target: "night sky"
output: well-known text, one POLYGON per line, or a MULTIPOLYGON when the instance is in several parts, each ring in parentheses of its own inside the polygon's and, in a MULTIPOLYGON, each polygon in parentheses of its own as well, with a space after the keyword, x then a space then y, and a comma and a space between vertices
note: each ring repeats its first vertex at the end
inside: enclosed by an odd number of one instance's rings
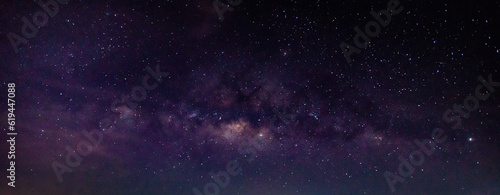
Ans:
POLYGON ((34 194, 54 195, 71 194, 107 195, 111 194, 226 195, 354 195, 362 194, 447 195, 500 195, 500 1, 410 1, 406 0, 368 1, 308 1, 198 0, 112 1, 54 0, 2 0, 0 4, 0 124, 1 195, 34 194), (10 148, 8 98, 9 83, 15 83, 15 159, 7 158, 10 148), (9 163, 15 160, 15 188, 9 185, 9 163))

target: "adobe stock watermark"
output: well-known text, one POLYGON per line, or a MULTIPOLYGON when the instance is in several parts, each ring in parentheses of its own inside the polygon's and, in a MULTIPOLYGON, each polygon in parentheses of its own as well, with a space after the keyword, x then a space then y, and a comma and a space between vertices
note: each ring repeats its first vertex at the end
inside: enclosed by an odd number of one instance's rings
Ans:
MULTIPOLYGON (((274 114, 272 118, 271 119, 271 124, 274 124, 278 119, 285 124, 285 126, 289 124, 293 119, 294 121, 294 117, 292 114, 288 113, 286 107, 283 107, 283 111, 281 112, 276 108, 273 107, 272 111, 274 114)), ((267 97, 262 97, 259 95, 255 96, 262 102, 265 102, 266 99, 269 98, 268 94, 272 94, 273 93, 267 90, 263 87, 260 87, 259 91, 261 88, 265 93, 264 95, 267 97)), ((283 89, 278 92, 279 93, 283 92, 283 89)), ((275 133, 279 133, 282 131, 278 131, 275 133)), ((270 105, 271 107, 273 106, 271 105, 270 105)))
MULTIPOLYGON (((395 184, 405 182, 405 179, 413 174, 416 166, 421 166, 425 161, 425 155, 429 157, 434 153, 437 144, 441 144, 447 141, 447 136, 443 129, 439 128, 435 128, 431 134, 431 139, 425 139, 421 141, 417 139, 414 140, 415 145, 419 148, 411 152, 408 157, 409 161, 400 155, 398 158, 400 162, 398 169, 399 174, 387 171, 384 174, 385 179, 393 193, 395 190, 395 184)), ((444 112, 442 117, 445 122, 450 123, 454 123, 452 129, 462 128, 462 117, 466 119, 469 118, 471 112, 476 111, 479 107, 479 100, 486 101, 495 91, 495 87, 500 87, 500 82, 494 82, 492 79, 492 74, 488 74, 488 81, 482 75, 477 78, 481 84, 478 84, 474 92, 474 96, 472 95, 467 96, 463 101, 463 105, 459 104, 454 104, 453 109, 449 109, 444 112)))
MULTIPOLYGON (((232 177, 239 175, 242 171, 242 169, 238 161, 239 160, 233 160, 226 163, 226 167, 225 170, 219 171, 216 175, 213 171, 209 172, 210 177, 215 181, 213 182, 207 182, 203 187, 203 192, 197 188, 193 186, 192 190, 195 195, 218 195, 222 189, 226 188, 230 183, 232 177)), ((238 152, 240 155, 247 156, 248 154, 247 162, 253 162, 257 156, 257 151, 262 151, 265 144, 258 135, 245 141, 238 143, 238 152)), ((273 123, 279 119, 286 125, 289 125, 290 121, 294 119, 292 115, 286 113, 286 109, 283 108, 284 112, 280 112, 275 108, 272 109, 274 114, 270 121, 273 123)), ((263 98, 259 95, 255 96, 264 103, 272 92, 268 91, 264 87, 260 86, 260 87, 254 91, 262 90, 264 91, 263 98)), ((282 90, 278 92, 279 94, 282 90)), ((251 94, 256 94, 252 92, 251 94)))
POLYGON ((239 6, 242 2, 244 0, 228 0, 228 2, 231 6, 228 5, 223 3, 218 0, 214 0, 212 4, 217 13, 219 17, 219 20, 222 21, 224 20, 224 12, 229 11, 231 12, 234 11, 234 7, 239 6))
POLYGON ((39 0, 37 4, 38 4, 43 11, 38 11, 34 13, 31 21, 27 18, 23 16, 21 19, 23 23, 20 30, 23 36, 21 36, 15 33, 11 32, 6 35, 15 53, 19 53, 19 47, 21 44, 28 45, 28 39, 34 38, 38 32, 38 28, 44 27, 48 24, 49 16, 53 18, 59 13, 60 5, 58 4, 67 4, 70 0, 49 0, 44 2, 43 0, 39 0))
POLYGON ((370 42, 372 38, 376 37, 380 34, 381 30, 380 24, 385 27, 390 23, 392 19, 392 15, 398 14, 403 10, 404 6, 399 6, 400 4, 399 0, 389 0, 387 6, 387 10, 380 10, 377 14, 373 9, 370 13, 376 21, 369 21, 365 26, 365 33, 357 26, 353 28, 356 33, 353 39, 355 46, 350 45, 343 42, 339 45, 342 52, 344 56, 348 63, 352 63, 351 55, 354 53, 360 54, 361 49, 366 49, 370 42), (384 18, 381 17, 383 14, 384 18), (361 38, 363 42, 360 41, 361 38))
MULTIPOLYGON (((242 169, 238 161, 239 160, 233 160, 226 163, 225 172, 224 170, 220 171, 216 174, 213 171, 209 172, 210 177, 216 182, 207 182, 203 187, 203 193, 197 188, 193 186, 192 190, 195 195, 215 195, 219 194, 221 190, 220 188, 226 188, 229 184, 231 180, 231 177, 234 177, 238 175, 242 172, 242 169)), ((238 154, 245 156, 249 155, 246 162, 253 162, 257 156, 257 151, 262 151, 265 144, 260 139, 258 135, 257 135, 252 138, 248 139, 248 141, 239 142, 238 147, 238 154)), ((288 115, 280 113, 276 110, 272 110, 276 115, 270 120, 273 122, 277 120, 278 118, 284 122, 282 123, 288 124, 291 117, 288 115)))
MULTIPOLYGON (((240 174, 243 170, 240 165, 238 160, 233 160, 226 163, 225 172, 224 170, 220 171, 216 174, 213 171, 209 172, 210 177, 215 181, 213 182, 207 182, 203 187, 203 193, 197 188, 193 186, 192 190, 195 195, 218 195, 222 189, 226 188, 230 184, 231 178, 236 176, 240 174)), ((249 163, 255 160, 257 156, 257 151, 263 151, 265 144, 261 137, 257 135, 252 138, 249 138, 247 141, 239 142, 238 147, 238 154, 245 156, 248 163, 249 163)), ((278 111, 274 110, 273 111, 276 115, 270 120, 273 121, 277 120, 276 116, 284 122, 282 123, 288 124, 290 120, 286 120, 285 116, 280 113, 275 113, 278 111)), ((289 116, 286 117, 290 118, 289 116)))
MULTIPOLYGON (((203 193, 197 188, 193 186, 192 190, 195 195, 218 195, 220 192, 220 188, 226 188, 229 184, 231 180, 231 176, 233 177, 238 175, 243 171, 239 164, 238 160, 233 160, 226 163, 225 172, 224 170, 220 171, 216 174, 213 171, 209 173, 210 177, 216 182, 208 182, 204 185, 203 189, 203 193)), ((257 151, 262 151, 265 144, 258 141, 261 139, 257 136, 246 141, 240 142, 238 145, 238 150, 239 154, 245 156, 249 155, 247 159, 246 158, 247 162, 251 162, 255 160, 257 156, 257 151)))
MULTIPOLYGON (((117 122, 116 120, 112 122, 110 118, 104 118, 99 123, 99 129, 94 129, 90 131, 82 130, 82 133, 88 140, 81 140, 76 146, 76 152, 71 146, 67 145, 66 148, 67 153, 65 159, 65 164, 59 162, 54 160, 51 165, 58 180, 61 184, 63 181, 63 174, 67 172, 71 173, 74 169, 80 165, 84 157, 90 154, 96 146, 97 147, 103 141, 104 135, 102 131, 109 133, 113 131, 110 127, 117 122)), ((133 87, 129 95, 122 95, 122 99, 118 100, 119 99, 114 100, 110 105, 111 111, 118 113, 117 108, 118 105, 122 105, 133 109, 138 105, 132 101, 139 103, 147 98, 147 90, 150 91, 156 89, 161 82, 163 77, 167 77, 170 73, 160 71, 160 66, 156 64, 156 70, 154 70, 148 66, 146 68, 147 72, 142 79, 142 86, 137 86, 133 87), (131 96, 132 100, 129 100, 131 96)))

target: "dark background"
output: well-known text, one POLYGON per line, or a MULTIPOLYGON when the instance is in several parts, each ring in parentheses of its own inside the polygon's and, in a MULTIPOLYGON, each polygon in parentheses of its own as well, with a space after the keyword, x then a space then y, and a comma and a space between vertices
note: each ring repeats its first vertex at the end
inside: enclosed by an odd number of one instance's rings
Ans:
MULTIPOLYGON (((7 179, 1 184, 0 194, 192 194, 192 187, 200 189, 211 180, 208 172, 223 170, 227 162, 238 159, 243 173, 231 178, 231 183, 219 194, 312 194, 391 194, 383 175, 384 171, 397 172, 399 154, 405 157, 415 149, 413 139, 427 139, 435 127, 443 128, 449 138, 402 184, 397 184, 395 194, 489 194, 499 194, 500 172, 499 95, 497 91, 463 122, 463 129, 454 130, 442 118, 443 113, 472 94, 479 83, 477 77, 492 74, 495 81, 500 81, 498 69, 499 53, 499 1, 399 1, 404 8, 360 54, 354 54, 353 63, 347 63, 339 47, 341 41, 353 45, 354 26, 362 27, 373 19, 368 12, 386 9, 387 1, 257 1, 245 0, 231 12, 226 12, 224 21, 219 20, 211 1, 72 1, 61 6, 59 11, 16 55, 7 38, 7 33, 14 32, 21 36, 22 16, 29 17, 41 9, 36 2, 22 0, 0 2, 0 70, 1 129, 7 129, 7 83, 16 82, 16 189, 7 186, 7 179), (80 131, 95 129, 103 117, 115 120, 113 133, 105 134, 103 142, 70 173, 63 174, 64 182, 59 184, 50 163, 54 161, 64 163, 67 146, 75 147, 84 137, 80 131), (123 108, 118 115, 110 110, 111 103, 141 84, 147 66, 155 68, 157 64, 170 75, 135 109, 123 108), (238 151, 238 143, 260 134, 267 141, 263 151, 259 151, 255 161, 248 163, 238 151), (286 110, 292 120, 286 123, 276 117, 274 110, 286 110)), ((7 168, 7 144, 2 141, 1 153, 2 171, 7 168)), ((2 140, 8 140, 3 132, 2 140)))

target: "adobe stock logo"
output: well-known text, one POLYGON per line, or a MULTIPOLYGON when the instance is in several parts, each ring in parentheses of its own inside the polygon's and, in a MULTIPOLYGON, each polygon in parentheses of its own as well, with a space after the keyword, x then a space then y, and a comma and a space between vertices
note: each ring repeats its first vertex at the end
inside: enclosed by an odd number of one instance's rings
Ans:
MULTIPOLYGON (((104 133, 108 134, 114 131, 113 125, 116 124, 122 120, 121 118, 113 120, 111 116, 102 119, 99 123, 99 128, 96 128, 90 131, 82 130, 82 134, 88 139, 82 140, 76 145, 76 150, 68 145, 65 148, 67 152, 66 155, 65 162, 61 163, 58 161, 54 160, 51 165, 58 180, 61 184, 63 181, 63 175, 66 173, 72 173, 74 169, 81 165, 83 158, 91 154, 93 150, 101 144, 104 138, 104 133)), ((133 87, 130 93, 130 96, 126 95, 122 95, 122 99, 117 99, 111 103, 110 110, 119 114, 118 107, 123 106, 127 107, 129 109, 134 109, 139 106, 136 104, 143 101, 148 97, 146 90, 151 91, 157 88, 162 82, 164 77, 171 75, 167 72, 161 72, 159 64, 156 64, 156 71, 147 65, 146 70, 149 74, 145 74, 142 80, 142 86, 137 86, 133 87), (129 99, 131 95, 132 100, 129 99), (132 102, 133 99, 136 103, 132 102)))
POLYGON ((348 63, 352 63, 351 55, 354 53, 360 54, 361 49, 366 49, 371 40, 370 38, 376 37, 380 34, 381 30, 380 24, 385 27, 391 22, 392 16, 398 14, 403 10, 403 6, 398 7, 400 4, 399 0, 390 0, 387 5, 387 10, 380 10, 377 14, 373 9, 370 13, 376 21, 371 21, 365 24, 365 32, 362 32, 358 26, 354 27, 356 34, 354 37, 354 42, 355 46, 350 45, 343 42, 339 45, 342 52, 348 63), (361 38, 363 42, 360 41, 360 37, 361 38), (384 18, 381 18, 383 14, 384 18))
MULTIPOLYGON (((448 137, 443 129, 439 128, 435 128, 431 134, 431 139, 424 139, 421 141, 418 139, 414 139, 414 143, 418 148, 412 151, 408 156, 408 160, 401 155, 398 158, 399 164, 397 172, 387 171, 383 174, 390 189, 394 193, 396 189, 395 186, 398 183, 402 183, 406 182, 406 178, 411 178, 415 171, 416 167, 422 166, 426 160, 425 156, 429 157, 435 152, 437 145, 445 143, 448 139, 448 137)), ((488 74, 488 81, 481 75, 476 78, 481 84, 477 85, 474 91, 474 95, 467 96, 463 101, 463 105, 457 104, 453 104, 453 110, 449 109, 443 113, 442 117, 444 121, 453 126, 452 129, 462 128, 462 121, 461 116, 465 119, 469 118, 470 114, 471 113, 479 109, 480 105, 479 100, 485 101, 497 90, 493 87, 500 87, 500 82, 493 81, 492 74, 488 74)))
POLYGON ((70 0, 57 0, 57 2, 53 0, 49 0, 45 2, 41 0, 37 4, 46 12, 38 11, 34 13, 32 18, 32 22, 30 21, 26 17, 22 17, 23 24, 21 28, 21 32, 23 36, 21 36, 15 33, 11 32, 7 34, 7 37, 16 54, 19 52, 19 47, 21 44, 27 44, 29 39, 35 37, 38 32, 38 28, 45 27, 48 23, 48 18, 49 20, 48 14, 51 17, 55 17, 59 12, 59 8, 60 8, 59 4, 67 4, 70 0))

